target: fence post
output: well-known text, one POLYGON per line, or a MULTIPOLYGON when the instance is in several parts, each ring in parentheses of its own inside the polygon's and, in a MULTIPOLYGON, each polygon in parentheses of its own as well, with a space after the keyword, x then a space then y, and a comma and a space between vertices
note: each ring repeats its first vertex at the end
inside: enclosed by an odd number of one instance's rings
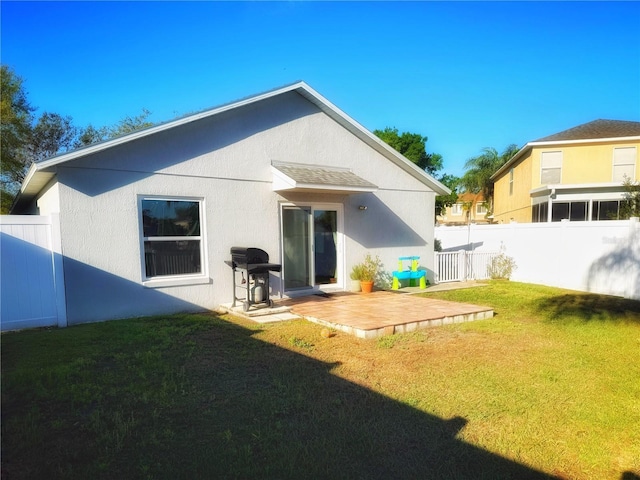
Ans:
MULTIPOLYGON (((626 275, 625 298, 640 299, 640 267, 636 266, 636 272, 630 272, 626 275)), ((629 217, 629 240, 630 249, 636 248, 639 254, 640 252, 640 248, 638 248, 640 237, 640 217, 629 217)))
POLYGON ((64 264, 63 260, 61 239, 59 213, 50 213, 51 251, 53 266, 53 270, 55 290, 58 327, 67 327, 66 292, 64 278, 64 264))
POLYGON ((458 253, 458 261, 459 281, 466 281, 467 273, 467 267, 466 263, 467 257, 467 252, 464 250, 460 250, 458 253))

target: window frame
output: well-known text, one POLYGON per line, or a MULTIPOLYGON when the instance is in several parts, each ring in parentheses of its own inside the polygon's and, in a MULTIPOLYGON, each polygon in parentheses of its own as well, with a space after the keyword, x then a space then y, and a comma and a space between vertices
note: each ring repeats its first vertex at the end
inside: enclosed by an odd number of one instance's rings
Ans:
POLYGON ((156 195, 138 195, 137 202, 137 212, 139 224, 140 265, 141 273, 141 282, 143 286, 151 288, 199 284, 209 283, 208 267, 206 241, 205 199, 203 197, 156 195), (144 200, 183 202, 197 202, 199 206, 199 224, 200 234, 197 236, 164 236, 144 237, 143 202, 144 200), (157 241, 199 241, 200 261, 200 272, 185 274, 152 276, 148 277, 146 272, 145 251, 145 243, 157 241))
POLYGON ((628 176, 631 181, 635 181, 637 158, 637 148, 634 146, 621 146, 619 147, 614 147, 612 157, 612 182, 624 182, 624 173, 623 178, 617 179, 616 176, 616 167, 632 166, 632 172, 630 176, 628 176), (616 163, 616 152, 621 150, 634 150, 633 160, 628 163, 616 163))
POLYGON ((512 166, 509 171, 509 195, 511 196, 513 195, 514 187, 514 169, 512 166))
POLYGON ((621 199, 598 199, 598 200, 592 200, 591 221, 604 221, 619 220, 620 214, 620 207, 621 199), (608 218, 604 215, 601 216, 603 210, 602 205, 603 203, 616 204, 616 214, 615 218, 608 218))
POLYGON ((475 205, 475 211, 476 215, 486 215, 488 212, 487 206, 486 206, 485 202, 477 202, 475 205))
POLYGON ((451 215, 454 216, 462 216, 463 214, 463 203, 455 203, 451 205, 451 215))
POLYGON ((554 185, 562 183, 563 150, 555 150, 549 151, 541 152, 540 159, 540 185, 554 185), (544 182, 544 171, 559 170, 558 181, 556 182, 544 182), (550 155, 555 154, 559 156, 559 166, 544 166, 545 160, 545 156, 549 156, 547 161, 551 162, 552 160, 557 162, 558 158, 551 158, 550 155))

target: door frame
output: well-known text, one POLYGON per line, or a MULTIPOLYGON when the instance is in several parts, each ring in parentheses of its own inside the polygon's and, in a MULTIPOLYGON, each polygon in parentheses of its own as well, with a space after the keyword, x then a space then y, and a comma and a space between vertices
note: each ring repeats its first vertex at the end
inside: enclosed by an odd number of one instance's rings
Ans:
POLYGON ((282 265, 282 291, 284 295, 291 296, 301 296, 310 294, 321 291, 344 290, 346 285, 346 269, 344 231, 344 206, 342 203, 320 202, 288 201, 290 202, 280 202, 278 206, 280 223, 279 233, 280 232, 279 246, 280 248, 280 258, 284 260, 284 234, 283 207, 310 208, 310 229, 309 236, 311 245, 309 245, 310 270, 311 286, 288 290, 285 287, 286 269, 283 260, 282 265), (313 225, 313 213, 318 210, 331 210, 336 211, 337 215, 336 224, 337 231, 336 240, 336 283, 319 285, 315 283, 315 251, 313 225))

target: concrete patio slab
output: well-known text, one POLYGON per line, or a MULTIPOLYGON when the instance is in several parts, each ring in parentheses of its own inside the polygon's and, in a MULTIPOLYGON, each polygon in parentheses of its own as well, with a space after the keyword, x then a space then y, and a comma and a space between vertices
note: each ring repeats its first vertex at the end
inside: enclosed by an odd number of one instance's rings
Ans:
POLYGON ((221 313, 227 313, 249 319, 258 323, 268 323, 292 320, 301 318, 301 316, 291 312, 291 307, 277 304, 272 307, 262 306, 252 306, 246 313, 243 309, 242 305, 240 304, 233 307, 231 303, 220 305, 218 311, 221 313))
POLYGON ((379 336, 413 331, 436 326, 493 318, 493 311, 490 307, 441 300, 383 291, 377 291, 369 294, 342 292, 289 299, 278 302, 278 304, 291 307, 293 313, 301 316, 310 321, 363 338, 374 338, 379 336))
POLYGON ((302 297, 275 300, 274 306, 254 305, 245 313, 240 303, 234 308, 231 303, 220 306, 220 313, 228 313, 249 319, 258 323, 268 323, 285 321, 303 318, 315 323, 362 338, 373 338, 385 335, 409 332, 432 327, 492 318, 493 310, 488 307, 421 297, 411 294, 454 289, 477 287, 485 285, 477 282, 458 282, 449 284, 441 284, 430 287, 426 290, 415 287, 408 287, 395 291, 375 291, 369 294, 344 292, 324 293, 302 297))

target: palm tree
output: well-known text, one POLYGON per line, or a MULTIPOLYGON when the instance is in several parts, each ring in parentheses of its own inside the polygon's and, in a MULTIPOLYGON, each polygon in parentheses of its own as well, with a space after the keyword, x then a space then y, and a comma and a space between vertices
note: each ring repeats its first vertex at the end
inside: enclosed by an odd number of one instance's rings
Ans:
POLYGON ((490 212, 493 210, 493 198, 494 186, 490 178, 494 173, 506 163, 519 151, 519 146, 512 144, 505 148, 501 155, 495 148, 490 147, 486 147, 482 150, 482 154, 471 158, 466 161, 465 166, 466 171, 461 180, 461 183, 466 191, 474 193, 482 193, 487 204, 490 212))

